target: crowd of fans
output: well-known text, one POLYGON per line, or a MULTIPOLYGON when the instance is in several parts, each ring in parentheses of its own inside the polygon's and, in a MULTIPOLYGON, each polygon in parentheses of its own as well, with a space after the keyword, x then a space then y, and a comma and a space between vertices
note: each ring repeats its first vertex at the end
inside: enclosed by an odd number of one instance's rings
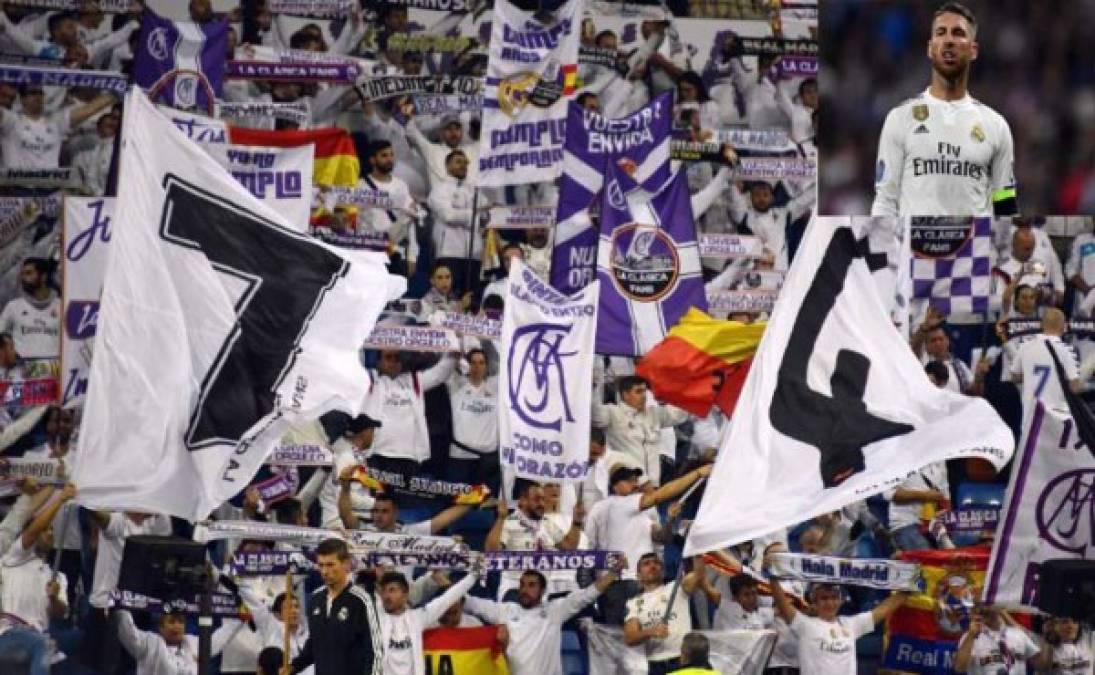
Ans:
MULTIPOLYGON (((290 596, 281 577, 251 577, 237 584, 250 618, 221 621, 212 641, 221 673, 278 673, 287 643, 294 672, 349 672, 373 660, 375 673, 421 673, 422 629, 495 624, 512 673, 554 673, 564 668, 563 634, 583 636, 589 621, 606 625, 655 673, 705 665, 708 646, 695 629, 772 628, 779 636, 770 667, 813 673, 826 666, 822 632, 839 614, 852 614, 842 651, 900 604, 877 593, 785 585, 814 609, 792 606, 777 583, 772 598, 758 595, 756 578, 768 554, 786 548, 809 553, 885 557, 903 549, 950 546, 947 537, 925 530, 921 506, 953 504, 951 485, 970 479, 961 467, 927 469, 887 494, 714 555, 717 564, 679 558, 684 534, 704 487, 680 499, 706 475, 728 421, 718 410, 702 420, 654 400, 629 358, 598 358, 588 472, 576 505, 564 507, 559 487, 518 480, 511 494, 502 494, 498 457, 497 344, 469 338, 460 354, 437 355, 392 351, 362 353, 372 375, 365 415, 351 420, 332 415, 288 434, 285 443, 321 445, 338 458, 329 468, 264 467, 255 482, 288 475, 295 494, 270 505, 252 485, 214 516, 328 528, 457 535, 478 551, 599 549, 624 552, 625 564, 592 580, 570 572, 472 572, 460 577, 414 569, 356 569, 343 542, 329 539, 316 548, 316 571, 290 596), (478 506, 423 497, 372 493, 357 478, 361 461, 380 472, 488 485, 494 497, 478 506)), ((379 233, 388 245, 391 271, 411 278, 409 297, 390 307, 383 321, 418 322, 437 310, 499 317, 507 297, 501 277, 515 256, 546 278, 552 251, 552 230, 501 231, 501 241, 489 243, 479 220, 490 204, 554 205, 556 186, 544 184, 476 191, 478 118, 474 112, 431 119, 400 98, 362 104, 349 87, 229 80, 223 95, 229 101, 309 102, 310 126, 340 125, 355 133, 365 188, 387 192, 397 208, 325 208, 319 197, 313 226, 356 235, 379 233), (481 254, 496 247, 498 266, 481 254)), ((193 616, 123 610, 113 606, 126 538, 143 534, 192 535, 193 523, 146 513, 95 513, 73 505, 73 487, 8 479, 7 515, 0 527, 0 671, 29 658, 32 672, 93 672, 195 672, 197 655, 193 616)), ((817 81, 781 78, 775 59, 744 56, 732 36, 719 38, 709 59, 690 48, 687 23, 636 20, 641 39, 629 50, 590 13, 583 23, 583 44, 617 51, 618 66, 582 65, 579 103, 612 116, 627 115, 664 90, 675 89, 684 138, 704 141, 732 127, 786 131, 792 155, 815 158, 817 81)), ((76 168, 83 195, 108 194, 121 111, 113 97, 98 92, 0 84, 0 167, 76 168)), ((687 163, 699 233, 750 233, 762 239, 766 256, 752 262, 704 259, 705 275, 730 288, 778 285, 814 205, 814 181, 738 181, 732 169, 687 163)), ((255 15, 234 12, 230 51, 249 41, 272 47, 343 54, 367 60, 375 74, 482 73, 484 59, 400 50, 387 37, 405 30, 482 36, 482 11, 424 26, 405 7, 389 6, 375 18, 356 9, 344 21, 312 21, 272 15, 258 3, 255 15)), ((91 8, 56 13, 8 4, 0 12, 0 54, 56 60, 69 67, 130 70, 140 13, 110 15, 91 8)), ((0 310, 0 380, 8 383, 57 373, 61 317, 56 260, 31 257, 19 269, 20 292, 0 310)), ((5 407, 0 410, 4 458, 75 459, 79 410, 5 407)), ((956 361, 934 313, 912 339, 923 348, 927 370, 941 384, 980 396, 989 368, 956 361)), ((1053 242, 1024 223, 1003 244, 1022 270, 1035 255, 1053 275, 1053 242)), ((1085 294, 1095 283, 1087 221, 1066 267, 1069 285, 1085 294)), ((213 561, 222 567, 234 551, 268 550, 267 542, 239 541, 209 547, 213 561)), ((1033 302, 1014 302, 1015 312, 1069 300, 1062 278, 1033 302)), ((208 0, 190 0, 189 19, 201 24, 215 18, 208 0)), ((1002 281, 999 297, 1023 296, 1028 284, 1002 281)), ((244 124, 293 129, 291 121, 238 121, 244 124)), ((41 190, 9 185, 7 195, 41 195, 41 190)), ((581 656, 570 655, 566 669, 582 671, 581 656)), ((42 225, 38 240, 58 236, 42 225)))
MULTIPOLYGON (((970 95, 1003 114, 1014 138, 1015 169, 1022 212, 1041 214, 1089 214, 1095 204, 1095 178, 1091 171, 1095 156, 1095 82, 1088 64, 1092 53, 1082 28, 1091 24, 1091 5, 1082 2, 1053 5, 1010 0, 1001 2, 967 3, 980 19, 977 39, 980 49, 971 71, 970 95)), ((821 208, 822 214, 859 214, 869 212, 873 191, 877 147, 884 117, 894 106, 926 89, 931 69, 925 51, 934 4, 888 1, 837 0, 826 4, 820 29, 825 36, 821 46, 825 98, 821 208)))

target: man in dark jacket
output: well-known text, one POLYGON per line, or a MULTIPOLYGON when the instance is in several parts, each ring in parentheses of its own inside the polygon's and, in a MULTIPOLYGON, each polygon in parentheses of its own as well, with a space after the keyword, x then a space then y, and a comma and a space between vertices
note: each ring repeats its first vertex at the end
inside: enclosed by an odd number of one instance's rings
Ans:
POLYGON ((310 665, 314 665, 316 675, 381 675, 381 648, 376 611, 373 600, 369 594, 351 582, 351 557, 345 540, 331 538, 323 541, 316 549, 316 564, 325 585, 312 593, 308 606, 309 638, 291 664, 291 673, 298 673, 310 665))

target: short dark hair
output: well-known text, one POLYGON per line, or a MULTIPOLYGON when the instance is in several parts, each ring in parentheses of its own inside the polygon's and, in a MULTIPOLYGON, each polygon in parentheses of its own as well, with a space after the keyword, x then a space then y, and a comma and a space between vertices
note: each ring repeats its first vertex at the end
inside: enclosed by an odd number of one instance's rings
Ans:
POLYGON ((592 427, 590 431, 590 441, 599 445, 605 445, 606 442, 605 433, 603 429, 596 427, 592 427))
POLYGON ((40 275, 46 276, 50 273, 52 265, 50 261, 46 259, 37 257, 28 257, 22 261, 22 266, 33 266, 40 275))
POLYGON ((528 492, 532 489, 540 486, 539 483, 523 478, 516 478, 514 488, 514 493, 517 498, 520 499, 526 496, 528 492))
POLYGON ((597 33, 594 39, 595 44, 599 45, 602 39, 608 37, 617 37, 615 32, 611 30, 606 29, 601 31, 597 33))
POLYGON ((500 311, 504 310, 504 300, 501 295, 492 294, 483 299, 481 309, 485 310, 500 311))
POLYGON ((641 385, 647 385, 646 380, 641 377, 634 375, 628 375, 620 378, 617 383, 617 391, 621 396, 635 387, 641 385))
POLYGON ((968 7, 960 2, 954 1, 948 1, 939 7, 935 12, 933 16, 933 24, 936 17, 946 13, 956 14, 967 20, 970 25, 973 35, 976 35, 977 29, 977 22, 974 14, 968 7))
POLYGON ((470 361, 471 356, 478 354, 482 356, 486 362, 488 359, 486 353, 482 348, 472 348, 466 352, 465 357, 470 361))
POLYGON ((546 577, 540 572, 536 570, 525 570, 521 576, 532 576, 537 579, 541 589, 546 591, 547 585, 546 577))
POLYGON ((382 574, 378 583, 378 587, 381 588, 389 584, 395 584, 400 586, 404 592, 409 592, 409 585, 406 578, 401 572, 395 571, 389 571, 382 574))
POLYGON ((584 107, 585 101, 592 97, 593 98, 598 98, 598 96, 595 92, 587 91, 580 94, 576 99, 577 105, 584 107))
POLYGON ((383 493, 380 493, 373 496, 374 506, 378 502, 387 502, 391 504, 393 508, 398 509, 399 505, 397 500, 394 494, 387 492, 383 493))
POLYGON ((393 147, 390 141, 383 139, 371 141, 367 147, 366 154, 367 152, 367 157, 371 158, 383 150, 393 147))
POLYGON ((48 33, 52 36, 55 31, 59 28, 60 24, 66 20, 70 20, 77 21, 77 14, 72 11, 64 11, 50 16, 47 22, 48 33))
POLYGON ((276 517, 277 523, 295 523, 298 519, 303 509, 301 502, 295 498, 289 498, 276 503, 273 507, 273 511, 276 517))
POLYGON ((303 49, 310 43, 319 41, 313 32, 312 32, 303 28, 293 33, 290 37, 289 46, 293 49, 303 49))
POLYGON ((438 270, 443 268, 449 270, 451 275, 452 270, 451 266, 446 262, 440 262, 440 261, 433 264, 430 269, 430 277, 432 277, 438 270))
POLYGON ((446 155, 445 160, 446 164, 451 161, 454 157, 458 155, 463 157, 467 160, 467 155, 463 150, 459 149, 454 149, 446 155))
POLYGON ((756 580, 748 574, 738 574, 730 578, 729 583, 729 588, 731 596, 735 597, 743 590, 750 588, 756 588, 757 584, 756 580))
POLYGON ((936 360, 934 360, 927 363, 924 367, 925 372, 928 376, 933 377, 942 384, 946 384, 949 380, 949 372, 945 364, 936 360))
POLYGON ((682 637, 681 648, 681 664, 691 666, 704 666, 708 663, 709 657, 709 642, 706 636, 698 632, 691 632, 682 637))
POLYGON ((283 592, 277 595, 274 600, 272 604, 272 612, 276 615, 280 614, 287 598, 290 597, 283 592))
POLYGON ((283 653, 281 649, 277 647, 266 647, 259 653, 258 660, 258 666, 264 675, 274 675, 280 672, 281 667, 283 663, 283 653))
POLYGON ((324 540, 317 546, 316 551, 317 556, 321 555, 326 556, 334 555, 341 561, 346 561, 350 559, 350 553, 347 544, 344 540, 337 538, 329 538, 324 540))

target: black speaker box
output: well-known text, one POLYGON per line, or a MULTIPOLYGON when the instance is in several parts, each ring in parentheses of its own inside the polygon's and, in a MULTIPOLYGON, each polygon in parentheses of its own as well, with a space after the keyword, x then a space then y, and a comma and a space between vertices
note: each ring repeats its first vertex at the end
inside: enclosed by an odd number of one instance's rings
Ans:
POLYGON ((159 599, 171 599, 201 591, 206 573, 206 550, 203 544, 182 538, 145 535, 131 536, 126 539, 117 588, 159 599))
POLYGON ((1090 620, 1095 618, 1095 560, 1058 559, 1043 562, 1040 567, 1037 603, 1038 608, 1052 616, 1069 617, 1079 620, 1090 620))

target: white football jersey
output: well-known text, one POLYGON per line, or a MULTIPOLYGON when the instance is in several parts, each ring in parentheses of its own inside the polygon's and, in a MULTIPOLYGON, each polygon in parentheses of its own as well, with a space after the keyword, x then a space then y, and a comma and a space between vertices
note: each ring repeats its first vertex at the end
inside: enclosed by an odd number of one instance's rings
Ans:
POLYGON ((992 216, 996 205, 1004 214, 1015 212, 1016 189, 1013 165, 1013 142, 1009 126, 1002 116, 968 95, 958 101, 945 101, 934 97, 926 91, 892 109, 885 120, 879 144, 875 184, 876 195, 870 215, 947 216, 992 216))

